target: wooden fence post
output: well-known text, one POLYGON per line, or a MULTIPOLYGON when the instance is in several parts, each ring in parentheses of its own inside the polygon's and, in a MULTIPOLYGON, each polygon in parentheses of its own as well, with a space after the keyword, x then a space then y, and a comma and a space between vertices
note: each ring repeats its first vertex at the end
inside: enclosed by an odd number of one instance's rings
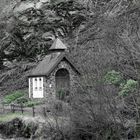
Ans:
POLYGON ((45 107, 43 107, 43 114, 45 118, 47 116, 45 107))
POLYGON ((12 103, 10 107, 11 107, 11 113, 12 111, 12 103))
POLYGON ((15 105, 13 104, 11 104, 11 110, 14 114, 15 112, 15 105))
POLYGON ((35 116, 35 109, 34 104, 32 108, 33 116, 34 118, 35 116))

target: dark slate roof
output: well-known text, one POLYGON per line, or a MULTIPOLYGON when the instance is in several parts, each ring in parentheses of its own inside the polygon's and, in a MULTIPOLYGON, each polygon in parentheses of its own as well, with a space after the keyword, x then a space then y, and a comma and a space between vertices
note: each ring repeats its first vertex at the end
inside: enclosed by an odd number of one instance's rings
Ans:
POLYGON ((60 61, 64 59, 65 60, 71 65, 78 74, 80 74, 79 70, 78 70, 70 60, 65 54, 66 53, 58 52, 56 53, 50 54, 48 55, 38 64, 36 68, 32 70, 32 72, 29 76, 29 77, 44 76, 49 76, 49 75, 55 68, 59 63, 60 61))
POLYGON ((50 53, 47 55, 45 57, 37 66, 38 67, 34 68, 29 76, 29 77, 40 76, 48 76, 60 62, 61 60, 65 59, 75 70, 79 75, 80 73, 79 71, 75 66, 65 54, 65 52, 63 51, 59 51, 59 49, 64 49, 64 51, 67 47, 58 39, 56 39, 51 48, 52 49, 57 50, 54 52, 50 53))

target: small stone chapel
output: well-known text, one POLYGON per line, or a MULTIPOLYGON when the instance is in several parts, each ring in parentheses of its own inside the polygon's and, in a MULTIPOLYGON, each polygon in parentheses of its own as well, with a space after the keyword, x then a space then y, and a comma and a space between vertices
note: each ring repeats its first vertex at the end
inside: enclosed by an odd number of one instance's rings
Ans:
POLYGON ((45 56, 43 60, 39 62, 39 63, 32 71, 28 78, 29 82, 29 98, 40 98, 57 97, 57 95, 58 93, 63 91, 64 92, 68 95, 72 93, 76 90, 78 84, 78 80, 80 76, 80 72, 67 56, 66 53, 67 49, 66 45, 63 44, 61 40, 57 38, 52 45, 49 50, 47 55, 45 56))

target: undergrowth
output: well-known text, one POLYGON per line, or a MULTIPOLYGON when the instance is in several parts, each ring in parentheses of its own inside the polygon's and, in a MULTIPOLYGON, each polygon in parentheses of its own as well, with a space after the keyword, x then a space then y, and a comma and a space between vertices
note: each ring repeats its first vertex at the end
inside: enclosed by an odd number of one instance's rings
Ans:
POLYGON ((8 95, 7 95, 4 97, 3 104, 9 104, 13 102, 19 98, 24 96, 25 94, 23 92, 19 91, 16 91, 12 93, 8 95))

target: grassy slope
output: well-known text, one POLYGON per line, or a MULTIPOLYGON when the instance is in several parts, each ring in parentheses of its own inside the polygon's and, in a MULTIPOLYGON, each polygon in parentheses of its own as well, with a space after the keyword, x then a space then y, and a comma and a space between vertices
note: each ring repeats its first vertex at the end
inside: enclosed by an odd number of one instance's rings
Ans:
MULTIPOLYGON (((0 123, 4 122, 8 122, 16 118, 22 117, 23 115, 19 113, 10 113, 8 114, 0 115, 0 123)), ((25 114, 24 113, 24 115, 25 115, 25 114)))

